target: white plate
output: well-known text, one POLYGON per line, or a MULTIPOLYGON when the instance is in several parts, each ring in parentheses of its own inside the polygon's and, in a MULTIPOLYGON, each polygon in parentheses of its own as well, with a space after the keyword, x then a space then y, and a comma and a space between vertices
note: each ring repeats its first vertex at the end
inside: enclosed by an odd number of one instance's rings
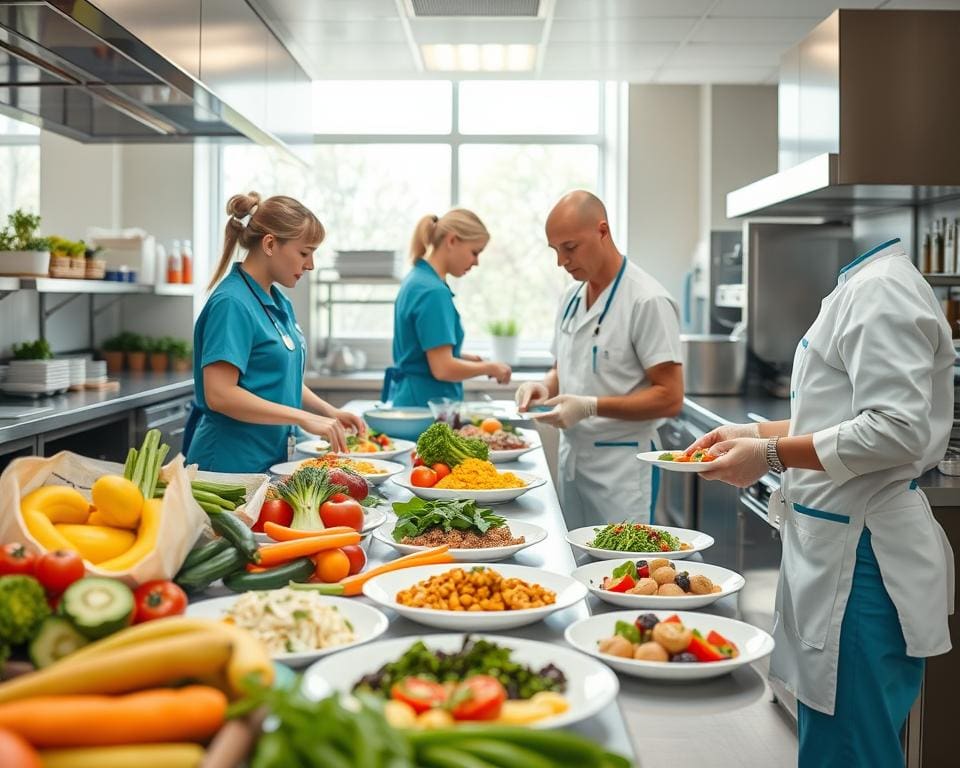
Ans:
POLYGON ((458 611, 408 607, 399 605, 396 600, 397 593, 433 576, 444 573, 459 566, 453 563, 410 567, 376 576, 364 584, 363 593, 378 604, 418 623, 447 630, 472 632, 511 629, 531 624, 541 620, 551 613, 574 605, 586 597, 587 589, 571 577, 532 567, 500 564, 488 565, 506 578, 519 578, 531 584, 535 583, 556 593, 556 603, 538 608, 498 611, 458 611))
POLYGON ((493 504, 511 501, 531 490, 545 484, 544 480, 530 473, 520 472, 512 472, 519 478, 527 484, 520 488, 498 489, 482 490, 484 489, 468 490, 425 488, 414 486, 410 481, 411 471, 393 477, 393 482, 410 491, 419 497, 427 500, 446 499, 471 499, 483 504, 493 504))
MULTIPOLYGON (((514 537, 524 536, 525 540, 523 544, 502 547, 474 549, 448 549, 449 554, 458 562, 496 562, 510 557, 524 549, 538 543, 546 538, 547 534, 546 530, 534 524, 520 521, 508 520, 507 523, 514 537)), ((409 554, 427 549, 427 547, 402 544, 395 541, 393 537, 394 525, 380 527, 374 534, 374 538, 392 547, 402 554, 409 554)))
MULTIPOLYGON (((696 473, 709 471, 712 462, 685 462, 663 461, 657 458, 666 451, 661 450, 659 451, 653 451, 643 452, 636 454, 636 458, 641 461, 645 462, 666 470, 687 473, 696 473)), ((682 453, 684 449, 680 449, 671 452, 676 453, 682 453)))
MULTIPOLYGON (((591 658, 561 645, 505 636, 470 635, 476 639, 483 639, 511 649, 511 660, 539 670, 548 663, 553 663, 563 672, 567 680, 567 690, 563 693, 570 705, 567 711, 559 715, 533 723, 529 727, 539 729, 566 727, 594 716, 614 702, 619 689, 619 681, 610 669, 591 658)), ((431 650, 453 652, 460 650, 464 639, 463 634, 430 634, 419 637, 411 636, 383 640, 343 652, 333 657, 319 661, 305 671, 302 681, 302 690, 308 698, 318 700, 336 691, 349 692, 360 678, 399 658, 419 639, 431 650)))
MULTIPOLYGON (((365 537, 380 527, 387 520, 387 515, 385 511, 378 507, 370 508, 364 507, 364 524, 361 530, 361 536, 365 537)), ((265 533, 259 532, 253 532, 255 540, 259 543, 274 543, 274 540, 265 533)))
POLYGON ((572 530, 567 533, 566 540, 577 550, 585 553, 596 559, 609 560, 628 558, 635 559, 646 559, 658 557, 670 559, 684 559, 696 552, 703 551, 714 544, 714 539, 707 534, 693 530, 656 525, 655 528, 662 530, 676 537, 683 543, 691 544, 691 548, 686 550, 662 552, 636 552, 609 550, 592 547, 587 544, 594 539, 596 531, 601 529, 605 526, 588 526, 572 530))
POLYGON ((523 455, 541 447, 539 440, 535 432, 527 430, 518 430, 520 437, 527 443, 527 447, 518 449, 508 450, 489 450, 489 460, 493 463, 507 463, 516 460, 523 455))
POLYGON ((716 662, 678 663, 635 660, 599 653, 598 643, 601 639, 612 636, 617 621, 633 622, 641 611, 619 611, 596 615, 573 623, 565 630, 564 637, 573 647, 595 657, 624 674, 655 680, 701 680, 720 676, 769 655, 773 651, 774 641, 770 635, 754 626, 725 617, 682 611, 654 611, 662 620, 675 612, 686 627, 699 630, 704 637, 714 629, 737 646, 740 654, 735 658, 716 662))
MULTIPOLYGON (((385 632, 389 624, 387 617, 379 610, 352 599, 327 596, 322 596, 323 603, 335 607, 352 626, 357 637, 353 642, 324 649, 291 653, 281 653, 271 657, 276 661, 293 666, 301 666, 324 656, 366 643, 379 637, 385 632)), ((239 599, 240 595, 232 595, 224 597, 216 598, 189 603, 186 612, 187 616, 217 620, 223 619, 228 609, 239 599)))
MULTIPOLYGON (((406 467, 401 463, 364 458, 359 460, 367 462, 383 471, 377 474, 358 473, 371 485, 376 486, 381 484, 391 477, 404 471, 406 467)), ((291 475, 309 459, 276 464, 270 467, 270 472, 275 475, 291 475)))
MULTIPOLYGON (((408 454, 416 449, 416 443, 407 440, 393 439, 394 448, 373 453, 367 452, 349 452, 337 454, 343 457, 358 460, 389 460, 401 455, 408 454)), ((329 452, 329 443, 321 439, 304 440, 297 444, 296 448, 300 452, 308 455, 317 456, 323 455, 329 452)))
POLYGON ((613 592, 601 589, 603 578, 611 575, 614 569, 627 562, 639 559, 654 559, 656 555, 647 556, 639 555, 633 558, 613 561, 605 560, 590 563, 573 570, 572 577, 587 587, 590 592, 605 602, 622 607, 637 609, 692 610, 709 605, 724 597, 738 592, 745 584, 744 578, 735 572, 721 567, 704 563, 685 563, 677 567, 677 572, 686 571, 692 576, 702 574, 721 587, 721 591, 703 595, 693 594, 678 596, 641 595, 613 592))

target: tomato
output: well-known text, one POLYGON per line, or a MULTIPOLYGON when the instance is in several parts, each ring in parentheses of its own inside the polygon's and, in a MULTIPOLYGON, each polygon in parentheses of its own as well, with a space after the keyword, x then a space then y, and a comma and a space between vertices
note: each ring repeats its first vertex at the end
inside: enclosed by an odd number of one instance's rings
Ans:
POLYGON ((366 554, 359 544, 344 546, 340 548, 347 556, 350 562, 349 575, 354 575, 361 572, 366 563, 366 554))
POLYGON ((416 466, 411 473, 411 484, 417 487, 433 487, 438 481, 437 473, 431 468, 424 466, 416 466))
POLYGON ((338 582, 350 574, 351 562, 349 558, 340 548, 320 552, 313 558, 316 566, 314 574, 315 580, 327 583, 333 583, 338 582))
POLYGON ((450 696, 449 705, 451 709, 451 713, 455 720, 492 720, 499 716, 503 702, 507 699, 507 693, 503 685, 496 678, 486 675, 473 675, 458 685, 450 696))
POLYGON ((391 439, 385 434, 381 433, 372 438, 383 448, 387 448, 391 443, 391 439))
POLYGON ((446 464, 441 463, 437 463, 432 466, 432 470, 436 473, 437 481, 441 480, 445 477, 450 474, 451 470, 446 464))
POLYGON ((488 417, 481 422, 480 429, 487 434, 492 434, 503 429, 502 423, 496 418, 488 417))
POLYGON ((341 494, 336 494, 321 506, 319 512, 321 520, 325 527, 349 526, 359 532, 363 526, 364 520, 363 509, 357 501, 341 494))
POLYGON ((6 768, 41 768, 41 761, 39 755, 29 743, 18 734, 6 729, 0 729, 0 763, 6 768))
POLYGON ((412 466, 415 467, 424 466, 424 462, 422 460, 418 455, 416 451, 411 452, 411 458, 412 466))
POLYGON ((349 496, 358 501, 363 501, 367 496, 369 492, 369 486, 366 480, 360 475, 354 472, 338 467, 328 469, 328 478, 331 484, 345 487, 349 496))
POLYGON ((258 519, 251 529, 256 532, 264 532, 264 523, 270 522, 287 527, 291 525, 293 517, 293 510, 289 503, 282 499, 273 499, 263 502, 258 519))
POLYGON ((0 547, 0 575, 15 574, 33 575, 36 561, 36 555, 25 548, 23 544, 16 542, 11 542, 0 547))
POLYGON ((50 552, 46 552, 38 558, 35 569, 35 576, 50 594, 58 595, 65 591, 69 586, 83 577, 85 572, 83 561, 78 553, 67 550, 58 550, 50 552))
POLYGON ((136 589, 134 594, 136 607, 134 619, 134 624, 161 618, 183 614, 187 605, 187 597, 184 591, 177 585, 172 582, 163 580, 154 580, 145 583, 136 589))
POLYGON ((393 685, 391 689, 391 698, 402 702, 408 705, 418 714, 444 706, 447 699, 447 690, 441 684, 419 677, 407 677, 393 685))

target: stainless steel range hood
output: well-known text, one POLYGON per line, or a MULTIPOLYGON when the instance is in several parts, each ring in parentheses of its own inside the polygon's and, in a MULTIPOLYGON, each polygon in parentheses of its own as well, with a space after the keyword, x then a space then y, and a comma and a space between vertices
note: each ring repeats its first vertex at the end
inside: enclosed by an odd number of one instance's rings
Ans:
POLYGON ((172 13, 179 8, 190 12, 177 31, 197 66, 177 64, 102 10, 124 6, 116 0, 98 0, 97 5, 83 0, 0 0, 0 112, 86 143, 101 142, 148 142, 190 140, 199 137, 245 137, 259 143, 285 147, 308 124, 300 110, 309 109, 309 80, 247 4, 241 0, 180 0, 155 4, 153 13, 172 13), (218 11, 249 22, 263 64, 251 72, 248 57, 230 57, 210 46, 201 46, 202 32, 216 27, 218 11), (268 88, 290 97, 284 123, 276 121, 277 112, 267 109, 268 88), (206 70, 217 74, 215 87, 201 78, 206 70), (239 73, 224 71, 239 66, 239 73))
POLYGON ((960 197, 960 98, 956 95, 960 76, 960 12, 838 10, 782 56, 779 89, 779 172, 727 194, 727 216, 842 216, 960 197))

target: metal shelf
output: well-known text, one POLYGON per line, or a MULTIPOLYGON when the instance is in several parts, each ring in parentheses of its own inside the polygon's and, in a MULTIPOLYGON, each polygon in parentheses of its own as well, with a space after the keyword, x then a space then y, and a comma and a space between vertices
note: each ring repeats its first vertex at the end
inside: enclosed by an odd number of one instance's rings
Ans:
POLYGON ((924 274, 923 276, 932 286, 960 286, 960 274, 924 274))
POLYGON ((333 317, 334 306, 341 305, 392 305, 396 299, 356 299, 334 298, 334 290, 339 285, 399 286, 402 280, 393 276, 373 277, 354 277, 340 278, 337 272, 325 269, 318 272, 315 283, 320 294, 316 299, 315 304, 316 309, 324 313, 326 317, 326 333, 323 344, 324 355, 331 350, 334 336, 333 327, 334 322, 333 317))
POLYGON ((350 277, 341 277, 334 271, 324 270, 318 273, 316 281, 318 285, 330 286, 341 285, 397 285, 401 282, 401 278, 390 276, 350 277))
POLYGON ((195 284, 161 284, 154 287, 154 294, 161 296, 194 296, 196 288, 195 284))
POLYGON ((32 278, 19 280, 19 288, 26 290, 32 290, 45 294, 145 294, 153 291, 153 286, 140 284, 101 280, 72 279, 58 278, 32 278))

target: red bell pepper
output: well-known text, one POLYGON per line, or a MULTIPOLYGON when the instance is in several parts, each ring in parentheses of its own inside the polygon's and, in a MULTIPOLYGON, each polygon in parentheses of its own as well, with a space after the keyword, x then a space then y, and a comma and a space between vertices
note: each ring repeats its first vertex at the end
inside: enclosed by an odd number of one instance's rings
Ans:
POLYGON ((636 585, 636 581, 627 573, 618 578, 612 577, 605 577, 602 588, 606 591, 624 593, 636 585))
POLYGON ((706 662, 721 661, 728 658, 711 644, 700 637, 694 635, 686 651, 693 654, 701 662, 706 662))

